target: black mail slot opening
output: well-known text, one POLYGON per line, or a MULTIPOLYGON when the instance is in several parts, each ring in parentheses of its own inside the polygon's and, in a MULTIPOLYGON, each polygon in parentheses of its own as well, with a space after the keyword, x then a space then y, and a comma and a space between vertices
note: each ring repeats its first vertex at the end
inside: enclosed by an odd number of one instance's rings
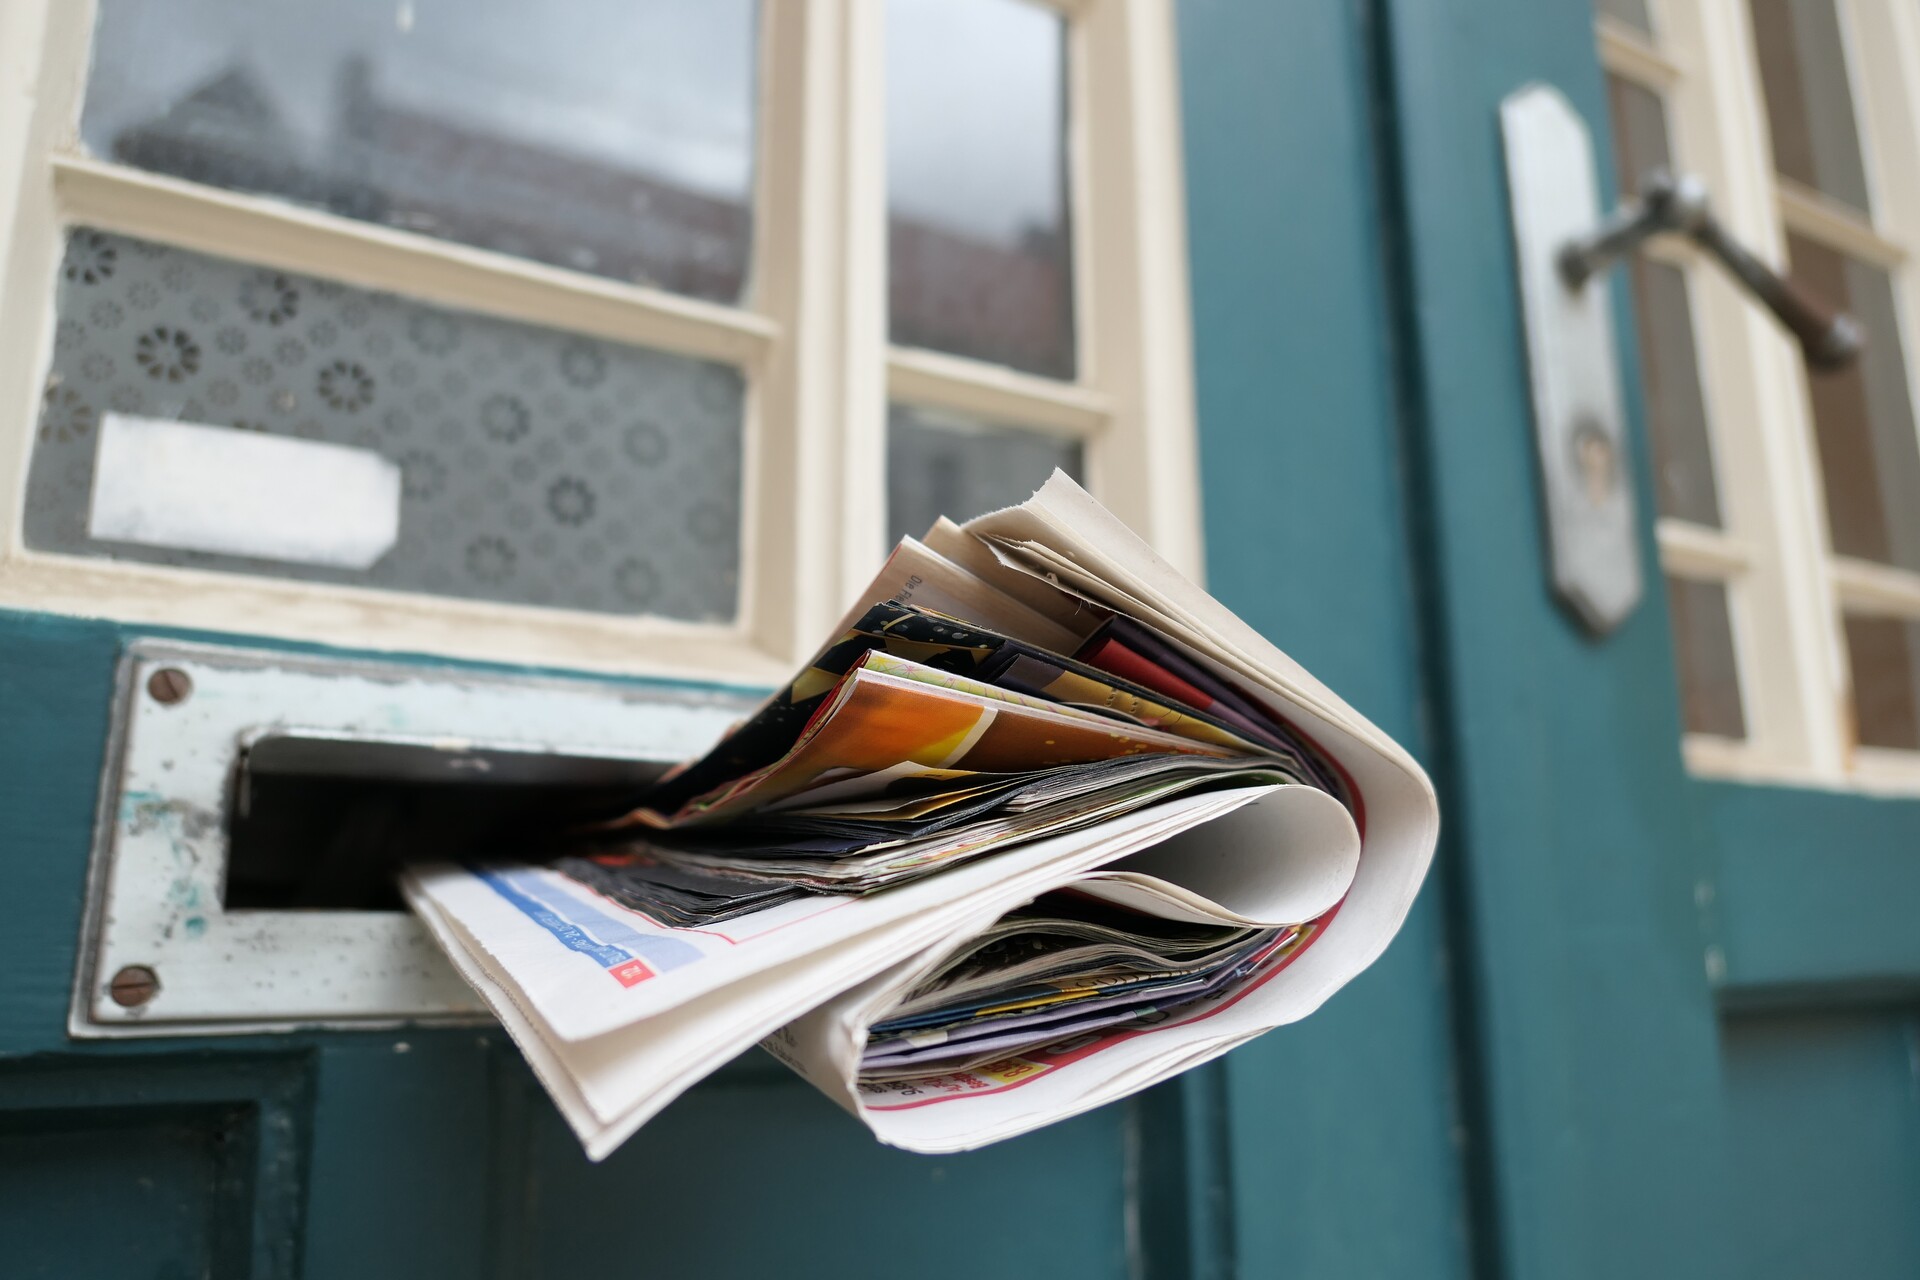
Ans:
POLYGON ((570 828, 625 811, 637 791, 668 768, 665 763, 563 753, 512 746, 357 740, 315 733, 277 732, 249 740, 235 760, 228 806, 228 859, 222 900, 227 909, 404 911, 394 878, 407 862, 482 857, 496 853, 524 860, 570 828))

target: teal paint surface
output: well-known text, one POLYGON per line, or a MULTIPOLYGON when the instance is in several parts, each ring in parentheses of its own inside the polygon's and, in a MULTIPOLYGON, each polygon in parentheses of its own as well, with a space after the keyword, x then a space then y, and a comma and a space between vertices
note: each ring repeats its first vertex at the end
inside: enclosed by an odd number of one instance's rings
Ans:
POLYGON ((529 1171, 519 1258, 499 1260, 506 1274, 563 1278, 605 1273, 610 1259, 626 1255, 629 1274, 671 1276, 783 1274, 881 1278, 905 1275, 972 1280, 984 1275, 1053 1275, 1121 1280, 1128 1275, 1128 1234, 1124 1217, 1128 1107, 1114 1107, 976 1153, 926 1158, 882 1147, 821 1094, 765 1059, 766 1070, 749 1069, 698 1090, 645 1127, 602 1166, 591 1166, 542 1098, 532 1099, 529 1171))
MULTIPOLYGON (((1433 604, 1425 616, 1447 825, 1442 841, 1458 935, 1467 941, 1462 992, 1472 1072, 1473 1159, 1488 1269, 1508 1276, 1731 1275, 1723 1110, 1713 1003, 1704 960, 1708 937, 1693 897, 1711 862, 1678 759, 1678 724, 1664 607, 1657 588, 1605 643, 1590 641, 1549 596, 1496 110, 1503 96, 1536 79, 1556 84, 1593 125, 1598 154, 1608 146, 1590 7, 1509 0, 1387 0, 1379 48, 1390 75, 1395 215, 1402 269, 1402 366, 1413 422, 1416 532, 1433 604)), ((1643 423, 1631 432, 1640 511, 1652 512, 1643 423)), ((1649 584, 1658 581, 1645 519, 1641 560, 1649 584)))
POLYGON ((105 1123, 95 1114, 74 1110, 11 1120, 0 1133, 0 1226, 4 1228, 8 1272, 20 1280, 63 1280, 70 1276, 152 1276, 188 1279, 202 1274, 206 1258, 245 1262, 244 1205, 223 1191, 227 1173, 221 1150, 243 1129, 237 1110, 170 1109, 105 1123), (103 1230, 77 1231, 79 1222, 112 1224, 103 1230))
POLYGON ((327 1036, 313 1067, 315 1116, 307 1187, 310 1227, 304 1240, 306 1276, 479 1276, 485 1273, 489 1238, 483 1226, 492 1180, 520 1167, 504 1161, 496 1170, 489 1109, 495 1060, 518 1055, 499 1031, 490 1029, 327 1036))
POLYGON ((291 1275, 303 1229, 308 1103, 304 1065, 297 1054, 185 1053, 114 1059, 54 1056, 0 1062, 0 1244, 7 1275, 60 1277, 113 1276, 291 1275))
POLYGON ((118 640, 113 626, 0 611, 0 760, 0 855, 13 901, 21 905, 10 928, 0 930, 0 971, 10 975, 0 986, 0 1054, 54 1049, 64 1045, 65 1007, 74 969, 97 788, 102 766, 118 640))
MULTIPOLYGON (((1443 840, 1457 936, 1469 942, 1469 977, 1462 990, 1476 1197, 1489 1272, 1511 1276, 1912 1275, 1915 1197, 1920 1195, 1912 1010, 1920 964, 1911 917, 1920 897, 1920 803, 1691 780, 1683 769, 1665 605, 1653 549, 1644 416, 1630 394, 1647 600, 1623 629, 1599 643, 1585 638, 1548 596, 1495 111, 1504 94, 1539 79, 1565 91, 1593 127, 1598 155, 1609 148, 1588 6, 1388 0, 1381 45, 1391 88, 1397 216, 1405 268, 1402 323, 1423 584, 1429 589, 1428 658, 1448 828, 1443 840), (1841 1001, 1848 1013, 1759 1014, 1756 1010, 1830 1006, 1841 1001)), ((1628 388, 1638 385, 1633 342, 1621 343, 1628 388)))
POLYGON ((1887 1280, 1920 1274, 1920 1213, 1915 1212, 1915 1190, 1920 1187, 1920 1105, 1916 1105, 1915 1053, 1920 1053, 1920 1024, 1911 1011, 1740 1017, 1729 1022, 1726 1035, 1727 1081, 1739 1208, 1739 1231, 1731 1243, 1749 1275, 1887 1280))
POLYGON ((1920 906, 1920 800, 1878 798, 1834 792, 1716 783, 1697 786, 1718 851, 1717 894, 1729 996, 1744 1002, 1817 998, 1890 999, 1920 995, 1920 929, 1914 926, 1920 906))
MULTIPOLYGON (((1261 4, 1184 0, 1180 21, 1197 390, 1210 590, 1424 759, 1432 757, 1420 706, 1417 627, 1393 379, 1391 318, 1374 158, 1374 96, 1365 6, 1261 4)), ((1448 1013, 1449 963, 1439 896, 1431 884, 1385 957, 1310 1019, 1238 1050, 1221 1064, 1228 1083, 1218 1102, 1198 1094, 1190 1135, 1220 1127, 1209 1151, 1230 1161, 1229 1249, 1197 1260, 1221 1275, 1320 1272, 1373 1277, 1466 1275, 1470 1259, 1448 1013)))

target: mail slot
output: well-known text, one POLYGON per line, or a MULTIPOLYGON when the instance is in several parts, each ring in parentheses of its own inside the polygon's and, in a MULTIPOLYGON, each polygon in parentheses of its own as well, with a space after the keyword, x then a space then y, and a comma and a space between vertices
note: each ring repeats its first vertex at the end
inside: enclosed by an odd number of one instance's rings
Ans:
POLYGON ((394 881, 401 864, 488 854, 524 858, 551 833, 620 813, 636 791, 664 771, 660 762, 502 744, 399 742, 301 730, 272 729, 244 741, 235 756, 225 817, 227 863, 221 902, 226 910, 405 910, 394 881))
POLYGON ((69 1031, 83 1037, 255 1031, 301 1025, 366 1025, 482 1018, 484 1008, 397 899, 392 873, 404 860, 503 849, 561 825, 616 810, 622 795, 707 746, 756 701, 748 692, 651 686, 629 681, 511 676, 471 670, 140 641, 122 659, 94 846, 69 1031))

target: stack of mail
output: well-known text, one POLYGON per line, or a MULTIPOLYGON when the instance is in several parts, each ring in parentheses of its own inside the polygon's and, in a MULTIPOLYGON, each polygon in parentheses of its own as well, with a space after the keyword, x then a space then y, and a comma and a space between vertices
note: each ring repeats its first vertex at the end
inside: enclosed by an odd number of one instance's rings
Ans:
POLYGON ((516 1039, 592 1157, 602 1157, 683 1090, 756 1040, 866 1122, 884 1141, 924 1152, 966 1149, 1032 1129, 1140 1089, 1308 1012, 1375 958, 1400 925, 1429 863, 1439 821, 1432 786, 1406 752, 1153 552, 1062 473, 1025 504, 904 541, 818 655, 741 726, 637 797, 630 811, 568 835, 524 862, 415 867, 402 885, 416 911, 516 1039))

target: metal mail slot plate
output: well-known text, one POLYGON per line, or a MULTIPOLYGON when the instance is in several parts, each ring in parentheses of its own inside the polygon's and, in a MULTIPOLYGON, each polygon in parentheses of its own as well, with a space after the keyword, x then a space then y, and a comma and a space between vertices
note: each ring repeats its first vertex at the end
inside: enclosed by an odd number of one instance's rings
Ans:
POLYGON ((358 756, 341 743, 365 742, 357 772, 401 779, 443 766, 448 776, 479 771, 535 778, 573 767, 602 782, 699 754, 758 701, 753 692, 652 686, 626 681, 519 677, 413 664, 356 661, 142 640, 123 655, 99 807, 69 1029, 77 1037, 260 1031, 306 1025, 370 1025, 481 1018, 485 1011, 411 915, 398 911, 225 909, 230 823, 242 758, 254 748, 257 768, 285 770, 321 742, 333 762, 358 756))

